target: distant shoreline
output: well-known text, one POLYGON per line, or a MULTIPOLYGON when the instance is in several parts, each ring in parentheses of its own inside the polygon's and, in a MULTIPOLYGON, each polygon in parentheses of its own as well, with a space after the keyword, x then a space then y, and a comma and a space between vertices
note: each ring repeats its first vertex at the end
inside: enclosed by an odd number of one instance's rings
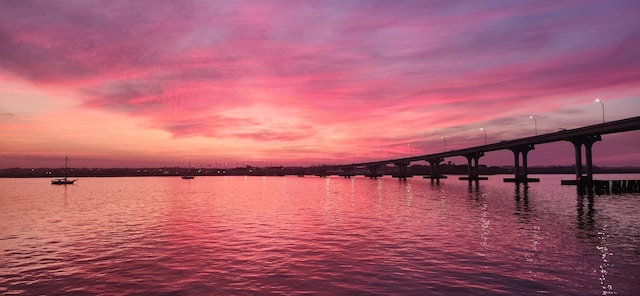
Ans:
MULTIPOLYGON (((172 177, 185 175, 204 176, 269 176, 300 175, 311 176, 321 172, 332 175, 340 175, 342 171, 334 168, 328 169, 321 166, 315 167, 249 167, 221 168, 186 168, 174 167, 152 168, 72 168, 67 171, 63 168, 12 168, 0 169, 0 178, 49 178, 68 177, 72 178, 87 177, 172 177)), ((575 166, 547 166, 545 167, 528 167, 528 174, 533 175, 556 174, 565 174, 570 175, 575 174, 575 166)), ((594 174, 640 174, 640 167, 594 167, 594 174)), ((479 171, 480 175, 494 175, 498 174, 505 175, 513 174, 514 167, 502 166, 481 166, 479 171)), ((440 166, 440 173, 444 175, 467 175, 466 165, 445 164, 440 166)), ((417 176, 431 174, 429 165, 414 165, 409 167, 409 173, 417 176)), ((380 168, 378 174, 390 175, 395 172, 395 167, 389 167, 380 168)), ((365 169, 358 169, 352 172, 357 175, 363 175, 369 172, 365 169)))

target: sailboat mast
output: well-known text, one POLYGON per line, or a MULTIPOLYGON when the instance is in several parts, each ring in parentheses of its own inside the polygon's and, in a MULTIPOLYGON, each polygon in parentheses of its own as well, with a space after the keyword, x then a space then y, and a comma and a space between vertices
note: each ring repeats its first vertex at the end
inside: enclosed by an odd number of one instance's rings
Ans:
POLYGON ((65 156, 65 165, 64 178, 66 179, 68 175, 68 156, 65 156))

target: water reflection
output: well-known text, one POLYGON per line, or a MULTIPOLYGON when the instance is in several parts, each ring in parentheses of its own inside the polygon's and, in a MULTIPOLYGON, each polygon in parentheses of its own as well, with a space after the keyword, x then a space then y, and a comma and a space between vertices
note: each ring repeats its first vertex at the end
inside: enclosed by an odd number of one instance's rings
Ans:
POLYGON ((531 208, 529 199, 530 193, 529 194, 530 186, 526 183, 515 183, 514 195, 515 209, 514 214, 516 218, 516 222, 524 225, 524 228, 527 229, 530 237, 530 251, 525 253, 524 257, 528 262, 535 263, 538 253, 538 249, 542 239, 541 233, 540 221, 540 219, 536 218, 531 208))
POLYGON ((602 288, 602 295, 613 295, 617 293, 614 290, 612 285, 607 282, 607 277, 611 266, 610 259, 613 253, 609 251, 607 240, 608 236, 607 229, 606 224, 598 233, 598 239, 599 243, 597 247, 600 253, 602 263, 599 266, 599 281, 602 288))
POLYGON ((325 209, 325 214, 326 216, 331 218, 331 220, 335 219, 334 207, 335 208, 337 207, 336 202, 332 199, 331 194, 331 178, 326 178, 325 185, 325 195, 324 193, 325 201, 324 207, 325 209))
POLYGON ((66 209, 67 205, 67 201, 68 193, 67 189, 68 190, 66 185, 65 184, 63 194, 64 202, 64 206, 66 209))
POLYGON ((607 225, 597 226, 596 216, 597 212, 595 208, 594 191, 590 190, 583 191, 578 189, 576 206, 577 212, 577 227, 579 230, 579 236, 588 240, 589 245, 595 245, 600 259, 597 268, 593 268, 598 274, 598 280, 602 290, 602 295, 612 295, 617 294, 607 278, 609 274, 610 270, 613 265, 611 261, 613 254, 609 249, 608 238, 610 237, 607 225))
POLYGON ((374 178, 376 179, 372 179, 376 182, 376 190, 378 203, 378 207, 376 212, 377 214, 377 218, 379 219, 384 216, 383 215, 383 179, 381 178, 374 178))
POLYGON ((577 201, 576 205, 577 209, 577 225, 578 229, 586 231, 587 235, 591 235, 588 233, 593 233, 595 226, 595 221, 594 216, 596 211, 594 207, 594 197, 593 193, 586 194, 580 194, 580 192, 577 196, 577 201), (587 203, 586 206, 587 209, 585 218, 585 199, 587 203))
POLYGON ((490 222, 490 221, 488 217, 488 205, 486 199, 485 201, 486 195, 482 194, 483 199, 481 209, 481 241, 482 251, 480 255, 484 256, 486 252, 488 249, 488 241, 490 229, 489 230, 490 222))
POLYGON ((406 204, 407 208, 409 208, 411 207, 411 203, 413 198, 412 188, 411 183, 406 183, 405 181, 406 187, 406 204))
POLYGON ((477 181, 469 181, 468 184, 468 192, 471 193, 475 192, 476 193, 478 192, 480 187, 479 185, 479 181, 475 180, 477 181))
POLYGON ((450 180, 438 185, 417 178, 399 182, 389 178, 350 178, 202 177, 186 183, 179 178, 150 178, 92 179, 62 191, 34 186, 12 185, 6 179, 0 197, 0 249, 3 267, 0 271, 0 293, 49 294, 223 294, 347 295, 366 294, 393 295, 580 295, 609 294, 632 295, 640 286, 634 279, 639 269, 637 217, 640 201, 637 197, 576 195, 573 187, 561 187, 555 182, 514 186, 501 180, 469 183, 450 180), (67 192, 69 207, 62 208, 62 196, 67 192))
POLYGON ((515 186, 515 192, 514 196, 515 204, 515 215, 519 223, 530 223, 531 215, 531 210, 529 204, 529 188, 528 184, 524 184, 516 183, 515 186))
POLYGON ((489 206, 487 200, 489 194, 481 192, 480 182, 476 180, 477 181, 473 181, 469 180, 467 189, 469 202, 474 208, 478 210, 477 215, 478 220, 479 224, 480 244, 480 249, 477 254, 484 257, 489 249, 490 227, 491 221, 489 217, 489 206))

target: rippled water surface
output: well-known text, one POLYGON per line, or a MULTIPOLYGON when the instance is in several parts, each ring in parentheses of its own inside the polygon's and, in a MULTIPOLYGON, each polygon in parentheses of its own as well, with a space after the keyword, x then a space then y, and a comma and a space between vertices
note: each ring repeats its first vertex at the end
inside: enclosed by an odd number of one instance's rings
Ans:
MULTIPOLYGON (((561 176, 541 176, 542 180, 527 187, 502 182, 502 176, 493 176, 477 185, 451 178, 437 185, 420 178, 401 181, 388 177, 376 179, 353 178, 283 177, 199 177, 185 181, 178 177, 120 178, 84 178, 69 186, 51 186, 48 179, 0 179, 0 294, 98 294, 102 295, 147 294, 196 295, 297 294, 509 295, 518 294, 575 295, 637 295, 640 288, 640 194, 580 196, 574 187, 559 185, 561 176)), ((637 175, 626 179, 640 179, 637 175)))

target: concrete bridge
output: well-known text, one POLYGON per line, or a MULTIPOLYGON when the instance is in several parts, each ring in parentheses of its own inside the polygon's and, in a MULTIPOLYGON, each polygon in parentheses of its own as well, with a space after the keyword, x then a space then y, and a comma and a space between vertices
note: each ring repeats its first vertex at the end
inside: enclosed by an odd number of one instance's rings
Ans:
POLYGON ((460 178, 472 181, 483 179, 478 173, 478 167, 479 159, 487 152, 502 150, 509 150, 513 152, 514 158, 514 178, 505 178, 505 181, 518 182, 534 182, 539 180, 528 177, 527 169, 528 165, 528 152, 535 149, 535 145, 563 141, 567 141, 573 144, 575 153, 576 183, 593 181, 593 170, 592 147, 595 142, 602 140, 600 135, 640 130, 640 116, 573 129, 561 130, 556 132, 494 143, 457 150, 452 150, 444 152, 410 157, 371 162, 356 163, 326 167, 325 170, 339 169, 343 171, 345 177, 353 176, 353 171, 358 168, 367 168, 370 173, 365 175, 373 178, 378 177, 378 170, 382 165, 394 164, 398 169, 394 177, 405 178, 410 176, 407 169, 411 162, 420 161, 428 161, 431 167, 431 180, 447 177, 439 174, 439 165, 448 157, 464 156, 467 160, 468 175, 460 178), (585 163, 583 163, 582 147, 584 147, 584 157, 585 163))

